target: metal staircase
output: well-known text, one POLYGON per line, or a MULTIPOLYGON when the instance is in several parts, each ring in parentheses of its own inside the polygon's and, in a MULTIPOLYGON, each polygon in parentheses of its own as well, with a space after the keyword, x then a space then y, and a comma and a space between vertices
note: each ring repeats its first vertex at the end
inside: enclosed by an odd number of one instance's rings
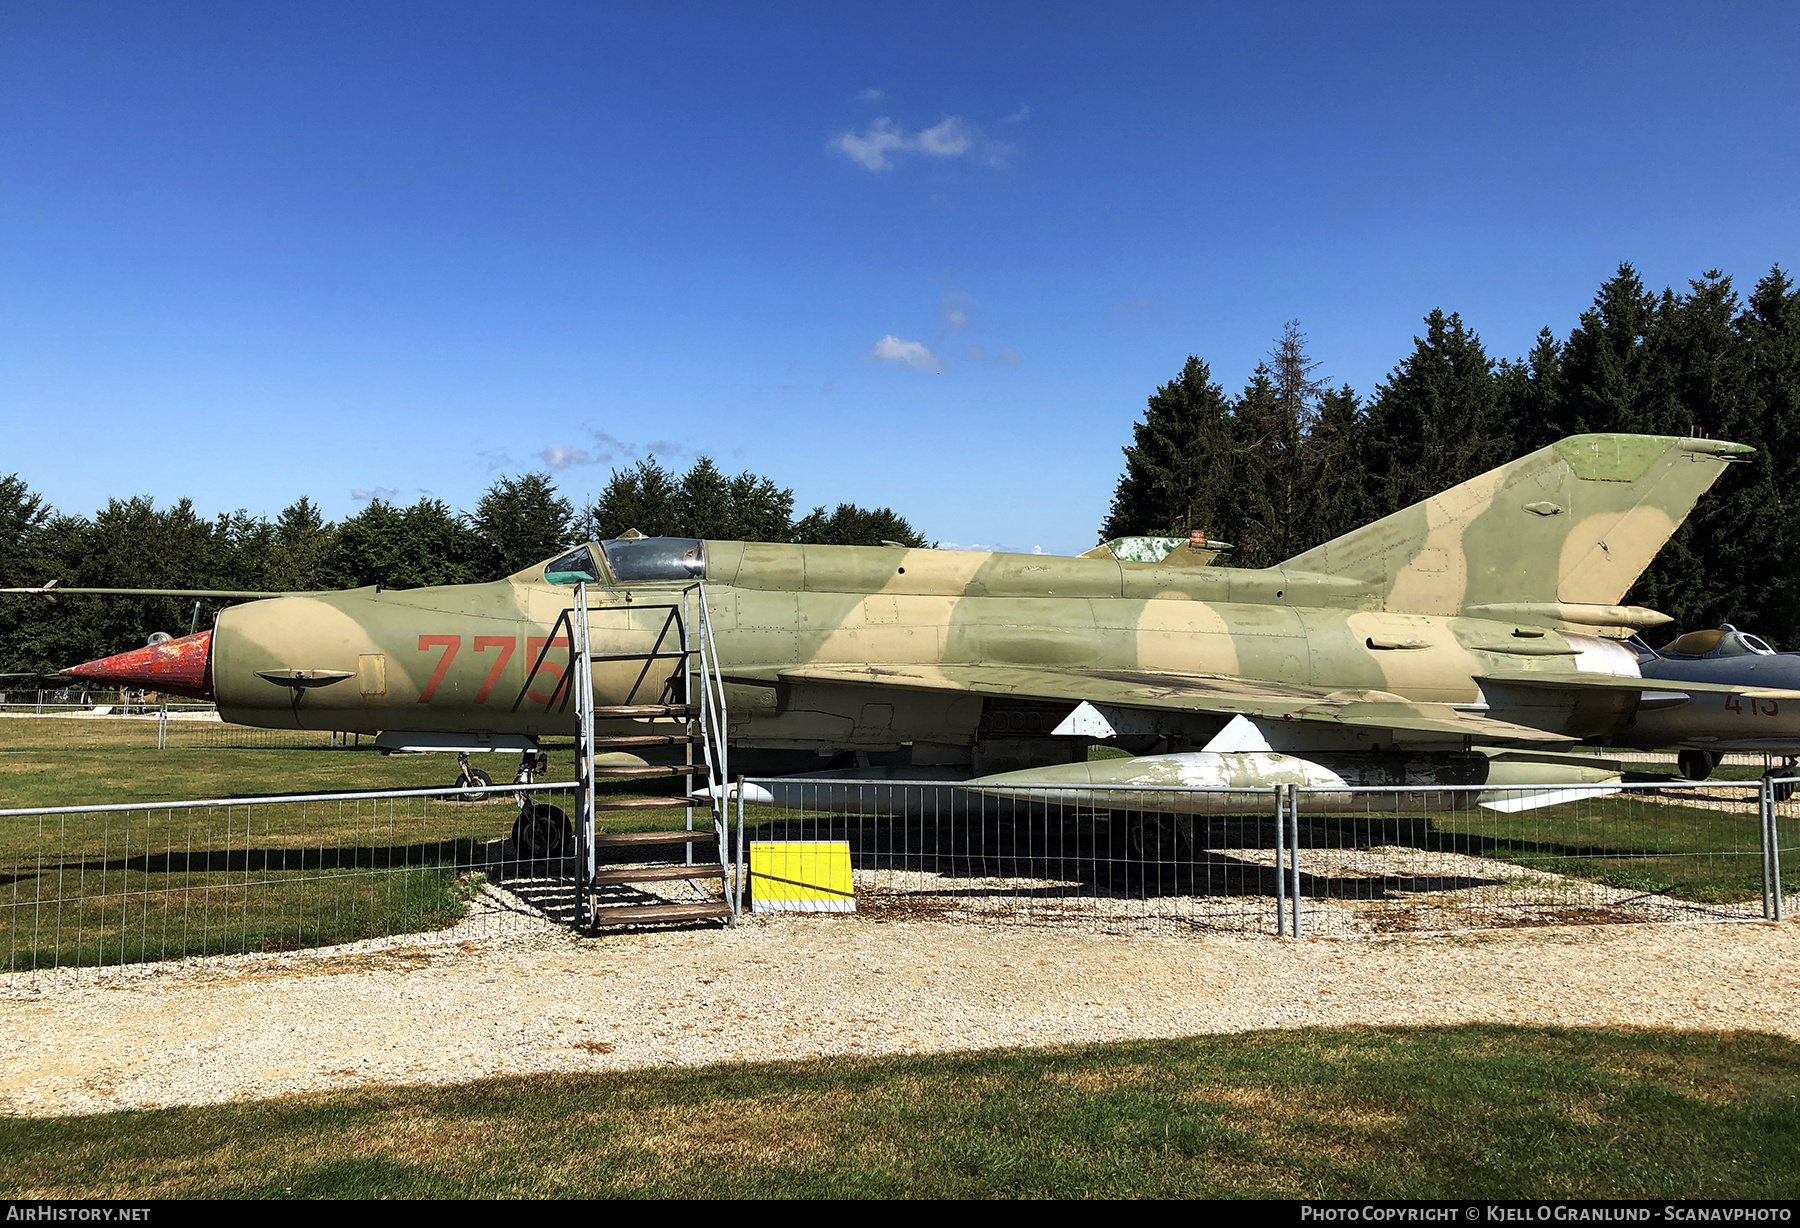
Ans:
POLYGON ((682 590, 678 603, 630 605, 634 615, 659 610, 667 612, 662 629, 650 653, 596 652, 590 636, 588 585, 577 584, 573 602, 549 637, 545 652, 567 625, 570 663, 550 702, 573 694, 577 728, 578 785, 575 830, 576 917, 583 928, 717 921, 732 924, 741 906, 742 884, 730 841, 725 702, 703 583, 697 582, 682 590), (598 706, 593 702, 595 661, 645 663, 624 704, 598 706), (596 786, 604 780, 685 778, 684 797, 601 798, 596 786), (606 832, 607 817, 672 809, 685 811, 685 826, 671 831, 606 832), (677 747, 684 747, 684 762, 665 766, 600 763, 601 753, 677 747), (632 703, 659 660, 678 661, 653 703, 632 703), (595 722, 641 721, 642 732, 596 734, 595 722))

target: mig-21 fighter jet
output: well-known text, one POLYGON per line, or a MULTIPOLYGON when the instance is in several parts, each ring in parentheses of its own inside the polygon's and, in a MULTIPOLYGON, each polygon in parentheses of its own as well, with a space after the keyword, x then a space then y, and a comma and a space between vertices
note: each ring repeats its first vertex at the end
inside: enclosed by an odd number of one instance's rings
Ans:
POLYGON ((1267 569, 1238 569, 1177 549, 1157 563, 1100 551, 1081 557, 629 537, 588 543, 498 582, 433 588, 272 595, 224 609, 212 629, 70 669, 72 677, 216 700, 224 720, 247 725, 377 733, 396 746, 453 750, 572 731, 571 588, 588 592, 594 695, 605 734, 643 732, 644 722, 619 710, 686 695, 688 658, 673 649, 672 620, 687 595, 703 601, 724 696, 733 768, 752 774, 798 772, 840 755, 912 776, 1104 787, 1147 771, 1157 778, 1250 785, 1288 779, 1380 785, 1488 784, 1496 789, 1617 779, 1617 772, 1562 753, 1580 742, 1618 735, 1668 703, 1800 703, 1800 690, 1648 676, 1625 636, 1671 621, 1655 611, 1616 604, 1701 496, 1749 447, 1715 440, 1602 434, 1570 437, 1267 569), (1093 741, 1123 746, 1138 758, 1087 763, 1093 741))

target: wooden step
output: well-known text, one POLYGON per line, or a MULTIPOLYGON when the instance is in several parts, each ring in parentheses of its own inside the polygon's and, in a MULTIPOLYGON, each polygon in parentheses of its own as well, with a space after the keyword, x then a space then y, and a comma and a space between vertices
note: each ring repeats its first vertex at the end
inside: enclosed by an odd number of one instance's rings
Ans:
POLYGON ((663 797, 614 799, 596 798, 594 806, 596 811, 647 810, 662 809, 681 809, 691 806, 701 810, 713 806, 713 798, 704 797, 663 797))
POLYGON ((716 842, 717 834, 711 831, 693 830, 678 830, 662 832, 596 833, 593 838, 595 848, 626 846, 641 846, 688 843, 707 843, 716 842))
POLYGON ((595 765, 595 779, 635 778, 639 779, 671 777, 681 775, 698 775, 706 773, 704 765, 676 765, 672 766, 654 765, 595 765))
POLYGON ((607 870, 602 870, 596 873, 592 881, 595 886, 724 877, 724 867, 716 863, 703 865, 683 866, 653 866, 607 870))
POLYGON ((721 902, 676 904, 620 906, 597 906, 594 911, 595 926, 695 920, 730 920, 731 914, 730 905, 721 902))
POLYGON ((622 705, 596 706, 592 716, 597 720, 650 718, 655 719, 692 719, 700 716, 700 706, 688 704, 650 704, 646 705, 622 705))
POLYGON ((702 740, 696 735, 672 734, 670 735, 641 735, 597 736, 594 740, 595 747, 649 747, 678 745, 702 740))

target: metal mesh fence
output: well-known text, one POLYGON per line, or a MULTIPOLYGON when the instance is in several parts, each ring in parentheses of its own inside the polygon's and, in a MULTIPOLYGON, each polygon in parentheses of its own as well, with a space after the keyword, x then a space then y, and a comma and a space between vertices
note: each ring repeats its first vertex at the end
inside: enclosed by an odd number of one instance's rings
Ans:
POLYGON ((171 803, 0 811, 0 958, 11 971, 114 964, 212 954, 277 951, 432 931, 448 941, 543 928, 573 920, 573 851, 566 814, 568 782, 487 790, 421 790, 171 803), (531 794, 533 821, 522 819, 518 794, 531 794))
POLYGON ((848 842, 859 913, 880 917, 928 917, 945 921, 1006 922, 1130 932, 1149 929, 1259 929, 1271 921, 1274 790, 1139 790, 1141 801, 1125 809, 1098 810, 1059 790, 1008 790, 1013 796, 949 785, 871 781, 799 781, 789 778, 751 781, 747 795, 770 800, 745 805, 743 842, 848 842), (1177 808, 1221 811, 1205 817, 1165 813, 1177 808), (1270 851, 1267 867, 1257 861, 1263 851, 1270 851))
POLYGON ((100 747, 126 749, 298 749, 364 745, 369 738, 331 731, 266 729, 224 723, 211 705, 175 705, 97 704, 37 707, 29 704, 0 708, 0 736, 15 741, 51 742, 62 747, 100 747))
POLYGON ((1296 837, 1302 933, 1355 933, 1572 923, 1750 919, 1763 917, 1761 783, 1753 781, 1628 785, 1615 789, 1447 790, 1423 803, 1393 793, 1301 790, 1296 837), (1549 791, 1562 800, 1535 806, 1549 791))
MULTIPOLYGON (((872 914, 1144 932, 1204 929, 1349 935, 1542 924, 1763 918, 1780 904, 1763 891, 1766 845, 1760 782, 1675 783, 1547 790, 1106 789, 1105 806, 1094 805, 1094 791, 1015 787, 1003 790, 877 781, 795 781, 754 780, 744 812, 745 842, 841 841, 848 845, 859 911, 872 914)), ((1800 803, 1786 803, 1775 820, 1778 837, 1800 822, 1800 803)))
MULTIPOLYGON (((1219 931, 1348 935, 1569 923, 1778 918, 1800 885, 1780 869, 1779 848, 1800 839, 1800 800, 1782 800, 1767 782, 1667 783, 1547 791, 1108 788, 1103 798, 1064 789, 788 778, 739 784, 726 851, 728 883, 757 882, 744 854, 758 843, 840 843, 848 849, 857 912, 865 916, 1135 933, 1219 931)), ((12 973, 230 953, 267 952, 421 933, 455 942, 578 922, 572 782, 475 790, 439 789, 0 811, 0 958, 12 973)), ((680 810, 659 819, 618 814, 635 831, 685 824, 680 810)), ((676 900, 687 876, 677 874, 637 902, 676 900)), ((600 868, 629 863, 636 854, 622 848, 600 868)))

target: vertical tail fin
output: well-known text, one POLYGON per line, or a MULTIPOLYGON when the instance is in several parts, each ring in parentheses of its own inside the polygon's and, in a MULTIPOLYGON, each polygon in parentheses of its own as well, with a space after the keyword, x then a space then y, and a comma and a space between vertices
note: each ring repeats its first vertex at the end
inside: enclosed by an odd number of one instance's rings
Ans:
POLYGON ((1450 616, 1476 606, 1568 603, 1605 606, 1619 601, 1726 466, 1755 449, 1723 441, 1657 436, 1595 434, 1569 437, 1290 559, 1282 568, 1356 579, 1389 611, 1450 616))

